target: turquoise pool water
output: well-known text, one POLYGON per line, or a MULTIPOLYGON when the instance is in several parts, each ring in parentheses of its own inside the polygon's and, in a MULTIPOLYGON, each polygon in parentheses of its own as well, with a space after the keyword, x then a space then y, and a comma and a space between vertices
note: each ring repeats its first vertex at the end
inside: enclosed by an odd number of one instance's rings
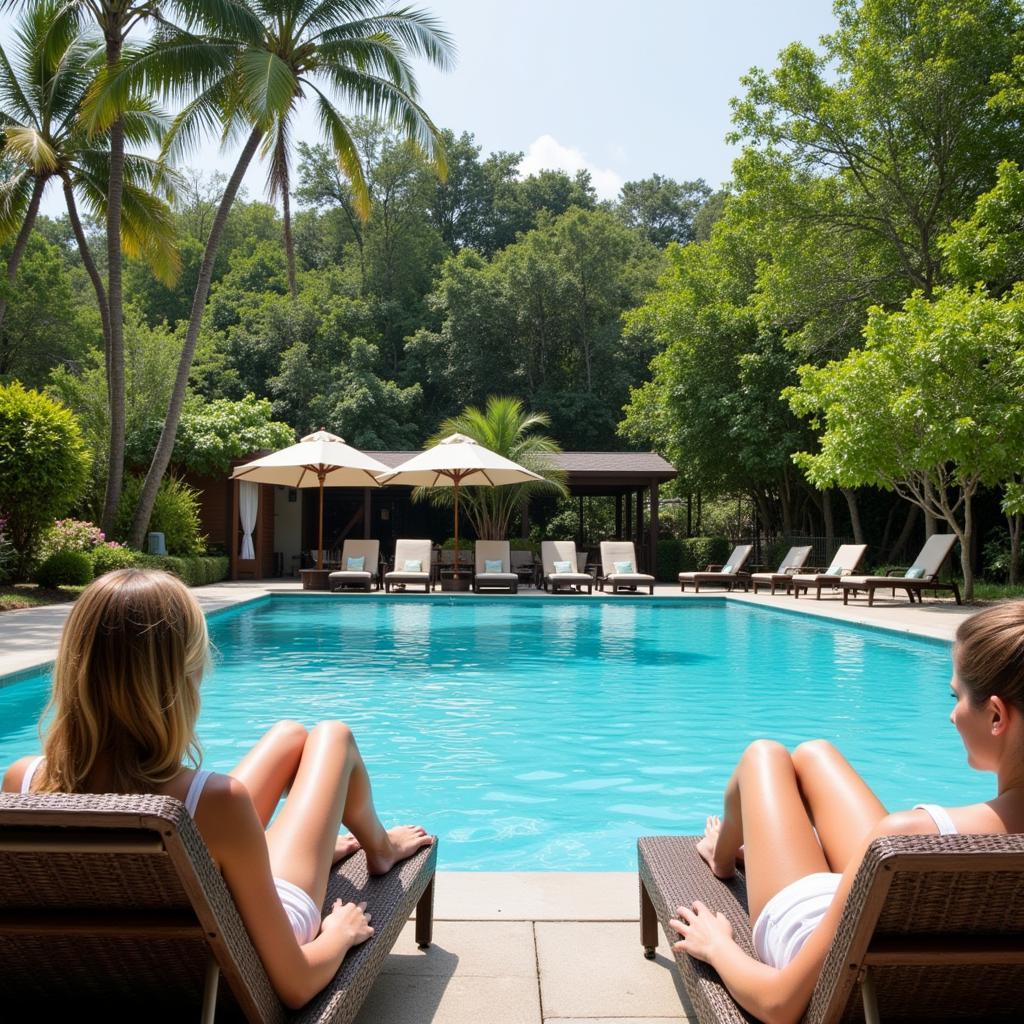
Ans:
MULTIPOLYGON (((441 837, 441 866, 454 870, 628 870, 634 866, 636 836, 700 830, 707 812, 718 810, 723 786, 746 742, 765 735, 791 745, 818 735, 836 742, 892 809, 924 801, 953 805, 991 796, 994 779, 969 770, 950 715, 948 645, 719 601, 456 598, 365 599, 276 596, 211 618, 211 635, 218 649, 216 669, 205 683, 199 730, 208 767, 228 771, 255 739, 278 718, 342 718, 353 727, 371 771, 377 804, 386 822, 417 821, 441 837)), ((0 688, 0 764, 37 750, 36 721, 45 701, 47 676, 40 674, 0 688)))

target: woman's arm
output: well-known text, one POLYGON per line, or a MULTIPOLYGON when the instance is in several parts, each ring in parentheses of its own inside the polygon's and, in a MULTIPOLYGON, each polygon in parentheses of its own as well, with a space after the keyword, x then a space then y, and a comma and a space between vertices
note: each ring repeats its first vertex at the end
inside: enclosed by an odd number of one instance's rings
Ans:
POLYGON ((717 971, 736 1002, 766 1024, 796 1024, 805 1012, 836 932, 847 897, 868 845, 878 836, 898 834, 927 834, 936 832, 934 824, 924 811, 908 811, 889 815, 865 836, 859 854, 852 858, 841 879, 834 898, 822 920, 794 959, 782 969, 773 968, 750 957, 733 940, 731 926, 726 918, 698 902, 691 908, 679 907, 680 919, 672 921, 672 926, 683 938, 672 946, 710 964, 717 971))
POLYGON ((11 764, 4 775, 2 785, 2 790, 6 792, 20 792, 25 772, 29 764, 33 760, 33 756, 27 756, 19 759, 11 764))
POLYGON ((196 816, 197 825, 222 873, 277 995, 292 1010, 305 1004, 332 979, 349 948, 366 940, 373 932, 361 907, 337 902, 333 911, 324 919, 321 932, 313 941, 299 947, 274 885, 264 831, 244 784, 229 776, 215 775, 208 780, 196 816))

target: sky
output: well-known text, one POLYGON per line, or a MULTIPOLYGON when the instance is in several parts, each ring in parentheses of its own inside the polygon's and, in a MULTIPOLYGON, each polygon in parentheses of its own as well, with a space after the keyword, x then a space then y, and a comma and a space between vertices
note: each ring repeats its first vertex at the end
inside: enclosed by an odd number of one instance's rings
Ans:
MULTIPOLYGON (((703 178, 714 188, 728 180, 736 150, 724 141, 730 126, 729 99, 742 93, 739 79, 751 66, 774 68, 778 51, 794 40, 816 46, 819 37, 836 27, 830 0, 631 0, 438 0, 408 0, 435 13, 453 37, 459 52, 454 70, 443 74, 419 63, 417 70, 422 105, 438 126, 472 133, 484 156, 496 150, 524 152, 523 174, 550 167, 569 171, 588 168, 600 198, 615 198, 623 182, 661 174, 681 181, 703 178)), ((237 154, 218 154, 213 144, 187 161, 190 166, 229 173, 237 154)), ((263 198, 264 170, 251 168, 245 183, 250 198, 263 198)), ((296 138, 318 141, 313 117, 301 116, 296 138)), ((55 186, 44 202, 44 213, 63 213, 61 194, 55 186)), ((11 39, 11 13, 0 14, 0 40, 6 49, 11 39)))

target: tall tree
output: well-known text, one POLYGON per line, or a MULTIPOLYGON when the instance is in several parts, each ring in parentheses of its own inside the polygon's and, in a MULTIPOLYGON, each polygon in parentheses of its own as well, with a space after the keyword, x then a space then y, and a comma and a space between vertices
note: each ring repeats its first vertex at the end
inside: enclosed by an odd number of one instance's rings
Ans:
POLYGON ((626 224, 641 231, 654 244, 663 247, 673 241, 683 244, 695 240, 694 221, 700 209, 712 195, 712 190, 702 178, 694 181, 679 182, 655 173, 649 178, 625 183, 622 187, 616 209, 626 224))

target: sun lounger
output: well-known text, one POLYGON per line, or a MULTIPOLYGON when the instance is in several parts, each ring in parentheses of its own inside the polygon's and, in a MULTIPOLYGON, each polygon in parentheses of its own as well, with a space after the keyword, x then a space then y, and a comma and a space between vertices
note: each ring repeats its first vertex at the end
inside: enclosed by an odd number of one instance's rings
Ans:
POLYGON ((432 544, 430 540, 418 540, 400 539, 395 544, 394 570, 384 573, 384 585, 386 593, 397 587, 403 590, 411 586, 423 586, 425 591, 433 591, 432 563, 432 544))
POLYGON ((416 941, 423 947, 431 942, 433 887, 437 845, 424 849, 380 878, 368 877, 364 853, 358 852, 333 868, 324 908, 337 899, 367 902, 376 934, 367 942, 351 950, 328 986, 297 1013, 288 1011, 275 994, 228 889, 183 803, 168 797, 105 795, 26 795, 2 793, 0 797, 0 1003, 6 1020, 187 1020, 240 1019, 268 1024, 289 1022, 347 1024, 352 1021, 409 916, 416 910, 416 941))
POLYGON ((772 596, 778 587, 788 591, 792 583, 792 576, 799 572, 806 564, 812 550, 812 546, 791 547, 781 562, 777 571, 773 573, 755 573, 750 576, 753 593, 757 593, 759 587, 770 586, 772 596))
POLYGON ((726 563, 714 571, 710 565, 705 571, 691 572, 682 572, 678 574, 681 591, 685 591, 687 583, 693 585, 695 593, 699 593, 701 584, 710 584, 726 586, 731 591, 737 582, 741 583, 746 590, 748 575, 742 571, 752 551, 752 545, 738 545, 733 550, 726 563))
POLYGON ((330 590, 335 591, 347 587, 362 589, 367 591, 379 586, 379 539, 351 539, 344 542, 341 558, 341 569, 330 573, 328 578, 330 590), (357 570, 356 565, 362 566, 357 570))
POLYGON ((603 591, 606 585, 610 586, 613 594, 622 590, 635 591, 642 586, 647 586, 652 595, 655 579, 653 575, 636 572, 637 562, 634 544, 630 542, 616 541, 602 541, 600 545, 602 569, 602 574, 598 580, 599 590, 603 591))
POLYGON ((509 541, 477 541, 475 545, 475 571, 473 583, 473 589, 477 592, 487 589, 491 590, 496 589, 517 593, 519 579, 517 574, 511 571, 510 546, 509 541))
MULTIPOLYGON (((896 1021, 907 1024, 954 1020, 1009 1023, 1020 1019, 1020 994, 1024 985, 1024 835, 976 836, 888 836, 872 841, 859 870, 805 1016, 803 1024, 837 1024, 841 1021, 896 1021)), ((743 874, 725 883, 715 878, 696 852, 697 837, 648 837, 639 840, 641 942, 649 959, 655 957, 659 921, 672 942, 679 937, 667 926, 677 907, 698 900, 729 918, 737 944, 753 956, 743 874)), ((736 1005, 715 970, 681 952, 674 959, 698 1021, 739 1023, 753 1020, 736 1005)))
POLYGON ((812 588, 816 590, 816 598, 820 600, 822 587, 837 589, 843 577, 852 575, 866 552, 867 545, 862 544, 842 545, 836 553, 831 564, 824 573, 796 573, 791 578, 791 587, 794 598, 799 598, 800 591, 808 592, 812 588))
POLYGON ((935 534, 928 539, 913 564, 902 577, 866 576, 844 578, 840 584, 845 605, 851 593, 867 592, 869 607, 873 606, 874 593, 878 589, 891 588, 894 595, 897 588, 906 591, 911 604, 915 598, 921 603, 923 591, 951 590, 958 605, 962 603, 957 581, 942 582, 938 578, 939 572, 958 539, 955 534, 935 534))
POLYGON ((541 545, 542 577, 544 589, 556 592, 563 590, 581 590, 585 586, 588 594, 593 592, 594 578, 586 572, 575 571, 579 565, 574 541, 543 541, 541 545))

